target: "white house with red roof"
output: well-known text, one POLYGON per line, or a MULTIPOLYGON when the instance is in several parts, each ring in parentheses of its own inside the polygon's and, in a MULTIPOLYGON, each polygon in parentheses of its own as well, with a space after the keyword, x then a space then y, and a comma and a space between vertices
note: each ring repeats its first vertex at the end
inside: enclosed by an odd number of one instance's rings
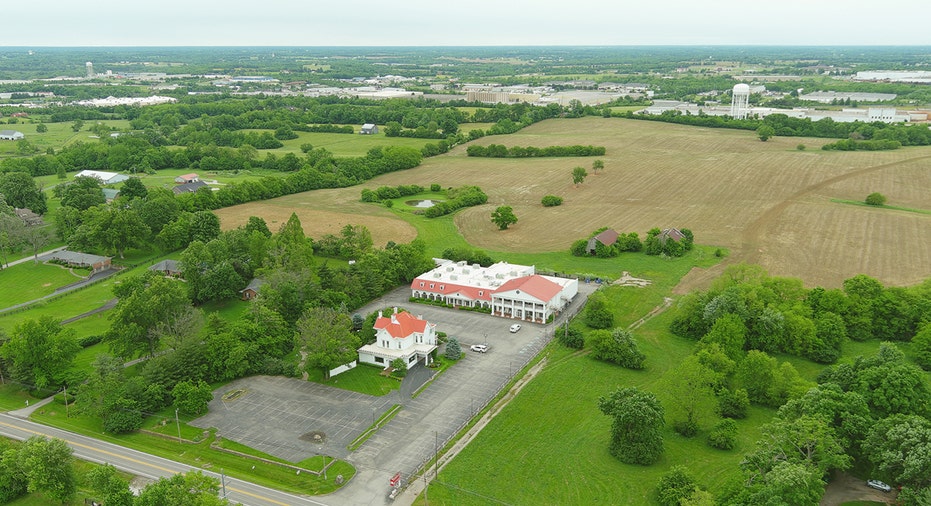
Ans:
POLYGON ((380 310, 374 325, 376 332, 376 343, 365 345, 358 349, 360 362, 386 367, 394 360, 400 358, 410 367, 422 360, 426 365, 432 361, 430 355, 437 347, 436 324, 432 324, 422 318, 405 311, 399 312, 396 307, 390 317, 385 317, 380 310))
POLYGON ((412 297, 442 302, 454 306, 488 308, 493 315, 543 323, 567 306, 578 292, 578 280, 535 274, 534 266, 524 266, 500 262, 488 267, 440 259, 438 267, 414 279, 411 285, 412 297))

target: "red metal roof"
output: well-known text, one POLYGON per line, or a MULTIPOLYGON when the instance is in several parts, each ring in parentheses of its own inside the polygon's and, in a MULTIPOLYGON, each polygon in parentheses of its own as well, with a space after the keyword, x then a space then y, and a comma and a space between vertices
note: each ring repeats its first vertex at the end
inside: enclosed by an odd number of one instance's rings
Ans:
POLYGON ((495 294, 503 292, 515 290, 520 290, 542 301, 548 302, 561 292, 562 286, 539 275, 531 275, 510 280, 495 290, 495 294))
POLYGON ((405 338, 414 333, 424 333, 428 321, 416 317, 409 313, 403 311, 386 317, 384 316, 377 318, 374 327, 376 329, 384 329, 394 338, 405 338))

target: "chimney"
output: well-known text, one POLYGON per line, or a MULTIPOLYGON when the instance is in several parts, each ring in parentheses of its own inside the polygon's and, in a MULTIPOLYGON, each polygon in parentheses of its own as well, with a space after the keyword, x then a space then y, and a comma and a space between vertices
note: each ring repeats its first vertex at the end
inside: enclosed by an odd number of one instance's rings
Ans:
POLYGON ((396 314, 398 313, 398 309, 397 307, 393 307, 393 313, 396 314))
POLYGON ((378 318, 383 318, 383 314, 382 310, 379 310, 378 313, 378 318))

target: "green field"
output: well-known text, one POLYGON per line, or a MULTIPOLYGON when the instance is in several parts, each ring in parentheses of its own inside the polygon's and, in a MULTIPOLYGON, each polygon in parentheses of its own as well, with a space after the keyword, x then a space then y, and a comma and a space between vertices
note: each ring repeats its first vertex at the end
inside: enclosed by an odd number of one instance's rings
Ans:
MULTIPOLYGON (((49 130, 44 133, 37 133, 36 128, 38 121, 34 123, 22 122, 10 125, 4 125, 3 129, 9 129, 19 131, 25 135, 24 139, 36 148, 38 153, 45 153, 49 147, 57 151, 66 146, 78 142, 98 141, 94 134, 87 129, 97 122, 86 121, 82 131, 74 132, 72 128, 73 122, 53 123, 44 123, 49 130)), ((0 142, 0 158, 7 156, 18 156, 17 142, 0 142)), ((120 131, 124 131, 130 128, 129 121, 125 120, 101 120, 100 123, 120 131)))
POLYGON ((53 293, 56 289, 81 280, 88 275, 89 271, 76 269, 72 272, 68 269, 59 265, 40 263, 36 264, 31 261, 27 261, 0 271, 0 284, 9 287, 16 287, 16 289, 0 291, 0 308, 6 308, 21 303, 33 300, 53 293))

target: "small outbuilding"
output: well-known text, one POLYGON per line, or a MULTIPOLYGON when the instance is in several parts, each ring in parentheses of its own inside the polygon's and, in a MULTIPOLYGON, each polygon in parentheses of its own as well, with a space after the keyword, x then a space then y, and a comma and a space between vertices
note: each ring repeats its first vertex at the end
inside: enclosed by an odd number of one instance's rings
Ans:
POLYGON ((258 294, 260 287, 265 284, 263 279, 257 278, 253 278, 247 286, 243 289, 239 291, 241 295, 242 300, 252 300, 256 298, 258 294))
POLYGON ((199 181, 199 176, 195 173, 191 173, 185 174, 179 176, 174 179, 175 183, 183 184, 188 183, 199 181))
POLYGON ((369 123, 365 123, 362 127, 359 134, 368 135, 378 134, 378 129, 377 125, 369 123))
POLYGON ((0 130, 0 140, 7 140, 14 141, 24 139, 25 135, 21 132, 12 130, 0 130))
POLYGON ((596 235, 589 239, 586 248, 587 253, 594 256, 596 253, 597 244, 599 243, 609 247, 613 245, 617 242, 619 235, 614 229, 609 228, 596 235))
POLYGON ((14 208, 14 212, 16 216, 20 218, 26 226, 41 226, 45 224, 42 217, 31 210, 27 208, 14 208))

